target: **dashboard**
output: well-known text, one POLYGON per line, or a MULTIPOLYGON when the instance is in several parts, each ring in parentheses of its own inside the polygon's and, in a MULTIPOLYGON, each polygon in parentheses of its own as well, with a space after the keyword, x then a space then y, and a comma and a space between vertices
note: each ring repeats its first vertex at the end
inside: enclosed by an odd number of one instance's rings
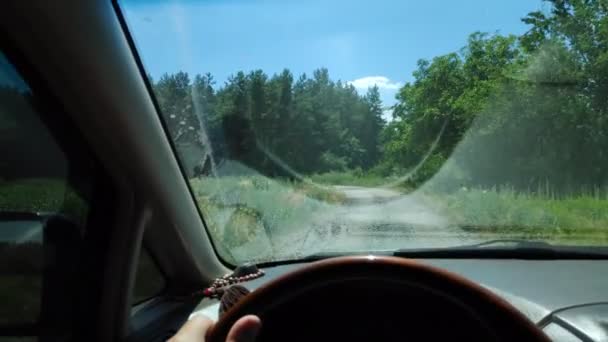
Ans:
MULTIPOLYGON (((551 260, 547 261, 504 259, 498 260, 430 259, 419 261, 456 273, 489 289, 510 303, 540 327, 553 341, 608 341, 608 261, 600 260, 551 260)), ((281 275, 295 270, 307 264, 301 263, 264 268, 265 276, 241 284, 251 291, 281 275)), ((201 313, 218 320, 219 303, 216 299, 203 299, 192 314, 201 313)))

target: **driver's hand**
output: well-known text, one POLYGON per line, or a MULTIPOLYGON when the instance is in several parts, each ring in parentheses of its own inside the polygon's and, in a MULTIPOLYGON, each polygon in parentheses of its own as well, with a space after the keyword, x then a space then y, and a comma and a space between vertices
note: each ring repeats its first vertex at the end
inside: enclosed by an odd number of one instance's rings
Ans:
MULTIPOLYGON (((203 315, 196 315, 186 322, 178 332, 167 342, 205 342, 207 331, 215 324, 212 320, 203 315)), ((257 335, 261 327, 261 320, 256 316, 252 315, 248 315, 241 318, 233 325, 228 334, 226 342, 254 342, 257 335)))

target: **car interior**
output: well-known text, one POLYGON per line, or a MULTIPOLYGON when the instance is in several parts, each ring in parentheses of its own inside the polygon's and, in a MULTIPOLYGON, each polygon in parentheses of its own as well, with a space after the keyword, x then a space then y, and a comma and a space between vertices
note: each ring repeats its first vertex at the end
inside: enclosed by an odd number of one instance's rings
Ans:
POLYGON ((211 341, 224 341, 233 322, 248 313, 260 316, 263 326, 257 341, 308 340, 599 341, 608 341, 608 264, 603 247, 589 250, 553 250, 541 245, 483 247, 483 251, 466 247, 448 252, 432 249, 318 254, 300 258, 236 264, 221 257, 220 246, 206 227, 208 218, 199 208, 186 176, 187 172, 161 115, 159 104, 121 5, 115 1, 25 1, 8 1, 0 4, 0 114, 1 181, 24 178, 51 178, 54 182, 39 192, 19 197, 23 203, 35 203, 43 192, 53 198, 51 210, 28 211, 25 205, 1 206, 0 223, 2 303, 0 341, 167 341, 191 316, 202 313, 217 321, 207 337, 211 341))

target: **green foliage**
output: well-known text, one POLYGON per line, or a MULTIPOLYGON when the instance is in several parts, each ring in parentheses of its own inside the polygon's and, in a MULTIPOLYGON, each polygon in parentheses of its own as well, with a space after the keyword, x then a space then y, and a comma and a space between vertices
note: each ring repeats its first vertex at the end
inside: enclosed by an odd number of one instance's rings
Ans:
POLYGON ((383 133, 385 160, 396 168, 402 170, 414 170, 415 174, 408 181, 419 184, 427 180, 437 172, 442 164, 467 132, 476 116, 485 106, 485 102, 497 86, 504 78, 505 69, 516 63, 518 55, 514 37, 490 36, 479 33, 475 33, 470 36, 468 44, 460 53, 453 53, 437 57, 431 61, 421 60, 418 64, 418 68, 414 73, 415 81, 407 84, 400 90, 397 96, 398 103, 393 113, 397 119, 389 124, 383 133))
POLYGON ((344 171, 348 168, 348 164, 347 157, 339 157, 328 151, 329 152, 325 152, 321 155, 321 159, 320 161, 322 170, 329 170, 344 171))
POLYGON ((547 182, 562 195, 579 193, 581 189, 598 186, 603 187, 608 183, 608 156, 605 152, 608 147, 608 103, 607 99, 608 89, 608 20, 605 3, 601 1, 549 0, 549 12, 532 12, 522 19, 531 28, 521 37, 474 33, 469 37, 468 44, 459 52, 420 61, 412 82, 405 85, 399 92, 394 112, 397 119, 386 126, 382 134, 385 170, 391 168, 403 174, 413 172, 407 181, 419 185, 433 178, 433 182, 448 182, 445 172, 458 169, 458 175, 452 175, 452 183, 470 186, 491 187, 497 185, 507 185, 525 192, 547 182), (453 167, 445 168, 441 160, 453 160, 453 167))
POLYGON ((88 207, 81 197, 62 180, 50 179, 44 179, 23 179, 11 181, 0 181, 0 212, 32 212, 55 213, 64 215, 78 223, 84 224, 87 217, 88 207))
POLYGON ((295 178, 297 173, 305 175, 361 169, 385 176, 411 174, 406 180, 410 185, 417 186, 433 178, 447 160, 455 159, 459 182, 466 182, 468 186, 508 185, 524 190, 547 182, 564 194, 585 187, 607 185, 608 165, 608 100, 608 19, 605 1, 547 0, 547 11, 530 13, 521 20, 529 26, 527 32, 519 37, 475 32, 470 35, 466 45, 458 51, 418 62, 413 81, 404 85, 398 92, 393 110, 394 120, 387 124, 382 119, 382 105, 377 87, 372 87, 363 96, 347 83, 332 80, 327 69, 316 69, 311 76, 303 74, 295 78, 288 69, 269 77, 261 70, 235 73, 222 87, 216 87, 210 75, 195 76, 193 83, 184 72, 163 76, 154 86, 174 141, 211 146, 216 160, 236 160, 266 175, 295 178))
POLYGON ((226 176, 218 178, 201 178, 191 179, 190 182, 199 205, 205 214, 207 227, 216 240, 216 246, 224 257, 228 257, 230 262, 253 260, 267 260, 273 257, 272 245, 281 242, 281 237, 309 225, 315 213, 333 204, 341 204, 345 197, 338 191, 303 182, 295 182, 275 180, 259 175, 249 176, 226 176), (246 252, 241 258, 237 252, 241 247, 246 248, 246 252))
MULTIPOLYGON (((359 167, 366 169, 372 167, 380 158, 379 134, 383 127, 382 105, 378 88, 373 86, 365 95, 359 95, 353 86, 339 81, 332 81, 326 69, 314 70, 312 79, 302 74, 295 82, 290 70, 285 70, 269 78, 261 69, 249 73, 237 72, 223 86, 215 91, 212 75, 195 76, 192 83, 185 72, 164 76, 153 85, 170 133, 179 150, 190 151, 192 145, 199 146, 200 150, 213 148, 212 155, 217 161, 236 160, 266 175, 294 178, 294 171, 301 173, 310 173, 359 167)), ((193 168, 192 163, 187 163, 189 168, 193 168)), ((195 174, 194 170, 188 170, 190 174, 195 174)))
POLYGON ((575 196, 570 196, 563 198, 556 198, 552 189, 544 189, 540 192, 534 193, 516 191, 512 188, 476 189, 469 189, 464 187, 448 195, 437 196, 430 194, 434 203, 440 203, 450 218, 450 222, 463 228, 468 231, 479 233, 497 233, 510 235, 514 237, 548 239, 568 239, 569 243, 577 242, 592 244, 608 241, 608 198, 604 189, 596 189, 592 192, 575 196))
POLYGON ((332 171, 325 173, 309 175, 309 178, 313 183, 331 185, 340 185, 361 186, 370 187, 381 186, 389 183, 392 180, 388 177, 377 175, 372 172, 365 172, 359 168, 354 170, 340 171, 332 171))

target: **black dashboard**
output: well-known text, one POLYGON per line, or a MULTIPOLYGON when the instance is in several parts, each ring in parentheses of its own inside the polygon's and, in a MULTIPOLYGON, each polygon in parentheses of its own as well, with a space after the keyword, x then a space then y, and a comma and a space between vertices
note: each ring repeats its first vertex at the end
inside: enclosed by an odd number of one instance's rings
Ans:
MULTIPOLYGON (((608 261, 600 260, 524 260, 506 259, 500 260, 431 259, 421 261, 461 275, 486 287, 509 302, 544 330, 547 335, 555 341, 608 341, 608 261)), ((266 276, 242 284, 252 291, 268 281, 305 265, 304 263, 283 265, 265 268, 266 276)), ((219 304, 216 300, 204 299, 193 313, 201 312, 217 320, 219 304)))

